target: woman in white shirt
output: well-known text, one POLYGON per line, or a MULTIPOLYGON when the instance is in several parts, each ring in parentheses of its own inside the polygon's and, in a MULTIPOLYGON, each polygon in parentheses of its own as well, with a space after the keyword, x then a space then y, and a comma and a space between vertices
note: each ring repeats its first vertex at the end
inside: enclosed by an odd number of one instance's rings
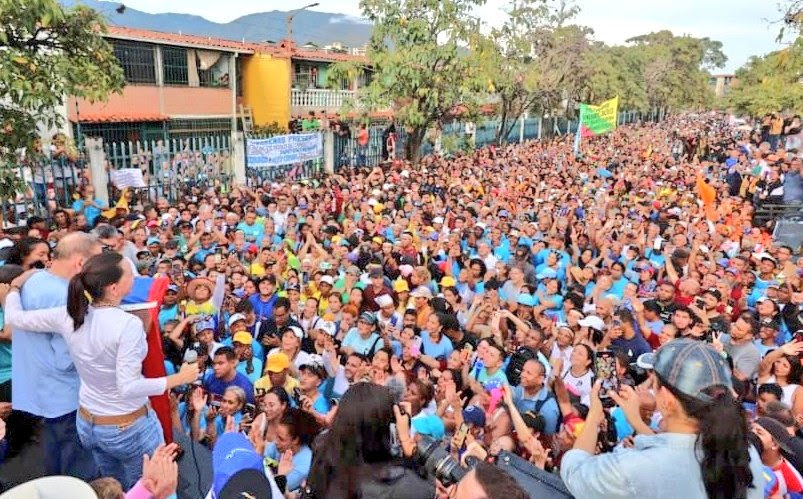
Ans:
POLYGON ((92 257, 69 283, 67 306, 26 312, 22 309, 19 291, 31 274, 26 272, 9 285, 0 285, 0 299, 4 298, 5 321, 13 328, 37 332, 56 332, 64 337, 81 380, 77 429, 82 444, 91 451, 102 476, 111 476, 120 481, 124 489, 132 488, 142 474, 143 455, 152 453, 164 440, 161 427, 154 413, 148 406, 148 397, 161 394, 171 388, 195 381, 199 371, 197 363, 183 365, 178 374, 157 378, 145 378, 142 374, 142 363, 148 350, 142 320, 119 309, 122 298, 128 294, 133 284, 133 272, 119 253, 107 252, 92 257))

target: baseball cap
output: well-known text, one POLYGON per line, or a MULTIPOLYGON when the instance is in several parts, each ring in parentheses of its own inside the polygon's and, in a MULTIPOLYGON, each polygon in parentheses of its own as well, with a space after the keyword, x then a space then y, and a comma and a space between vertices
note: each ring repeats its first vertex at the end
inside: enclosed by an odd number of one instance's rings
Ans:
POLYGON ((336 327, 333 322, 329 321, 321 320, 323 321, 318 321, 313 329, 322 331, 328 335, 334 338, 336 331, 336 327))
POLYGON ((270 499, 273 495, 274 487, 264 472, 262 456, 256 452, 247 437, 240 433, 229 432, 219 436, 212 453, 213 484, 211 494, 212 498, 246 497, 257 499, 270 499))
POLYGON ((232 338, 232 343, 240 343, 244 345, 252 345, 252 338, 250 334, 246 331, 241 331, 234 334, 232 338))
POLYGON ((605 329, 605 324, 603 320, 599 317, 594 315, 590 315, 578 321, 579 326, 587 327, 601 331, 605 329))
POLYGON ((380 308, 393 305, 393 300, 391 296, 386 294, 384 294, 377 296, 374 300, 375 302, 380 308))
POLYGON ((209 317, 202 319, 198 320, 195 324, 195 329, 196 333, 206 330, 215 330, 215 323, 213 318, 209 317))
POLYGON ((525 293, 520 293, 517 299, 517 304, 525 306, 529 306, 531 307, 535 306, 535 298, 531 294, 525 293))
POLYGON ((410 295, 416 298, 420 297, 427 298, 432 298, 432 293, 430 289, 425 286, 418 286, 410 295))
POLYGON ((437 440, 442 439, 445 434, 445 429, 443 421, 438 417, 434 415, 429 415, 415 418, 411 420, 412 427, 416 433, 429 436, 437 440))
POLYGON ((299 368, 299 372, 307 370, 316 375, 319 379, 324 380, 328 379, 328 375, 322 363, 318 362, 311 362, 301 365, 299 368))
POLYGON ((359 267, 355 265, 351 265, 346 269, 346 273, 349 274, 356 276, 359 276, 361 272, 360 271, 359 267))
POLYGON ((245 315, 241 313, 234 313, 228 320, 227 324, 229 328, 238 321, 245 321, 246 319, 245 315))
POLYGON ((451 276, 445 276, 441 279, 440 284, 440 286, 445 288, 450 287, 455 287, 456 285, 456 280, 451 276))
POLYGON ((48 476, 23 483, 7 491, 2 494, 3 498, 8 499, 28 499, 32 498, 43 499, 53 499, 67 497, 78 499, 93 499, 97 497, 91 486, 82 480, 69 476, 48 476))
POLYGON ((383 276, 382 269, 378 267, 373 267, 368 273, 369 277, 372 278, 378 278, 383 276))
POLYGON ((328 284, 329 286, 333 286, 334 282, 332 277, 328 275, 323 275, 320 280, 320 284, 328 284))
POLYGON ((304 335, 304 332, 300 327, 296 326, 287 326, 281 330, 281 335, 284 335, 287 331, 291 331, 298 339, 303 339, 304 335))
POLYGON ((286 369, 290 367, 290 361, 288 357, 285 353, 281 352, 278 352, 271 354, 267 357, 266 366, 266 371, 277 373, 281 372, 286 369))
POLYGON ((175 284, 171 284, 167 286, 167 291, 170 292, 178 293, 179 289, 179 287, 175 284))
POLYGON ((703 401, 709 401, 710 397, 702 391, 707 388, 716 385, 722 385, 732 389, 731 372, 725 360, 715 349, 706 343, 690 339, 683 338, 670 341, 653 353, 646 353, 639 356, 636 363, 640 367, 647 369, 653 369, 662 381, 684 394, 703 401))
POLYGON ((393 281, 393 291, 397 293, 404 292, 409 292, 409 287, 408 283, 404 280, 403 279, 400 279, 393 281))
POLYGON ((769 417, 760 417, 754 422, 767 431, 778 444, 779 446, 785 453, 794 454, 794 450, 790 444, 792 437, 781 422, 769 417))
POLYGON ((362 321, 372 325, 376 324, 376 315, 370 312, 363 312, 359 317, 359 321, 362 321))
POLYGON ((471 425, 478 427, 484 427, 486 422, 485 412, 479 407, 475 405, 468 405, 463 411, 463 418, 465 422, 471 425))

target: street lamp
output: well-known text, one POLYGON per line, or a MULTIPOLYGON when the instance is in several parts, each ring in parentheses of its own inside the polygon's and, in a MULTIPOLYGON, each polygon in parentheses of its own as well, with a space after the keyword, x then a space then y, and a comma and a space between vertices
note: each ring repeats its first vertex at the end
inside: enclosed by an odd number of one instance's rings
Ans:
POLYGON ((292 40, 292 22, 295 16, 301 12, 309 8, 315 7, 321 5, 317 2, 316 2, 290 12, 288 14, 286 18, 286 39, 292 40))

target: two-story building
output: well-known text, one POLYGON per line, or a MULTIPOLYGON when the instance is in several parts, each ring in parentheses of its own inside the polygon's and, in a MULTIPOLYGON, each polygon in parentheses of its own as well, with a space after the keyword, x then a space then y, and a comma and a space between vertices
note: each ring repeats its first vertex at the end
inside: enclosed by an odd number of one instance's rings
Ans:
POLYGON ((339 110, 346 99, 353 96, 357 87, 366 83, 366 74, 352 82, 343 82, 339 88, 329 88, 327 70, 335 62, 350 60, 364 61, 366 57, 316 48, 301 48, 286 40, 279 43, 255 43, 114 26, 110 26, 105 36, 112 45, 124 73, 126 84, 121 93, 111 95, 102 103, 69 97, 67 104, 67 116, 76 132, 79 124, 83 135, 103 137, 106 141, 144 141, 200 135, 223 135, 242 128, 243 114, 248 114, 250 125, 263 126, 274 122, 285 128, 291 116, 311 111, 333 113, 339 110))

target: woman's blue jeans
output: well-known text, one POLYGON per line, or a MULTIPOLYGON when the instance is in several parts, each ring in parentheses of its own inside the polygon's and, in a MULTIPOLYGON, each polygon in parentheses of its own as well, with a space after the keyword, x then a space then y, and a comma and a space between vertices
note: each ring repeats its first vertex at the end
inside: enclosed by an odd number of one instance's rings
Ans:
POLYGON ((164 442, 164 438, 162 428, 153 411, 149 409, 147 415, 140 418, 130 425, 123 427, 116 425, 93 425, 78 414, 77 419, 77 429, 79 437, 82 443, 92 454, 101 476, 116 478, 122 485, 124 491, 132 488, 141 477, 142 473, 143 455, 151 455, 158 446, 164 442))

